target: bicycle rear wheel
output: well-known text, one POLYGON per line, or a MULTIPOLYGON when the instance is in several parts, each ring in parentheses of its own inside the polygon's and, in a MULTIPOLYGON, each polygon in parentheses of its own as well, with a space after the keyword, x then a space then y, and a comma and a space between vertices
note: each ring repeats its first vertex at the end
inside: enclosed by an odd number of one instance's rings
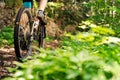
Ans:
POLYGON ((22 7, 18 12, 17 16, 16 17, 14 31, 14 46, 17 59, 21 61, 23 59, 30 55, 31 51, 31 45, 30 36, 32 35, 30 35, 32 24, 32 17, 29 10, 26 8, 22 7))

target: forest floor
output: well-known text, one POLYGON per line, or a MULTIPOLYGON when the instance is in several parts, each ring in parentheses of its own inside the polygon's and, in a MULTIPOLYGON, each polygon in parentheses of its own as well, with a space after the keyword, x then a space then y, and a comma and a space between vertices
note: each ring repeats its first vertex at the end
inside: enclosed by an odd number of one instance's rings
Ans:
MULTIPOLYGON (((14 63, 14 61, 17 61, 17 59, 15 55, 14 48, 10 46, 6 46, 8 47, 4 47, 0 48, 0 80, 5 77, 7 76, 11 76, 12 72, 11 74, 7 69, 7 67, 10 67, 15 68, 16 66, 14 63)), ((60 42, 58 40, 54 40, 52 41, 46 42, 45 44, 45 48, 55 49, 55 48, 60 46, 60 42)))
MULTIPOLYGON (((14 67, 12 68, 16 67, 14 63, 14 61, 17 61, 14 50, 14 48, 10 46, 5 47, 4 45, 1 49, 0 47, 0 80, 1 80, 2 77, 5 77, 11 75, 11 74, 7 69, 7 67, 14 67)), ((0 29, 1 29, 5 26, 9 26, 13 24, 15 16, 15 15, 14 11, 10 8, 11 9, 7 8, 1 8, 0 6, 0 12, 1 10, 0 17, 0 29)), ((50 36, 54 37, 59 36, 59 32, 60 32, 58 25, 54 23, 54 20, 49 18, 49 21, 47 23, 47 27, 46 31, 48 36, 50 36)), ((60 42, 57 40, 52 40, 54 41, 50 41, 45 43, 45 47, 48 48, 54 49, 59 46, 60 42)))
MULTIPOLYGON (((0 80, 1 80, 1 78, 8 76, 12 75, 11 74, 7 69, 7 67, 14 67, 12 68, 16 67, 14 63, 14 61, 17 61, 14 50, 14 48, 10 46, 4 47, 6 46, 4 46, 0 48, 0 80)), ((47 36, 50 36, 56 39, 60 39, 58 38, 63 35, 60 34, 63 34, 63 31, 60 30, 61 22, 61 20, 57 20, 58 22, 55 23, 54 21, 55 21, 54 19, 48 18, 47 24, 46 27, 46 32, 47 36)), ((14 19, 15 19, 15 15, 14 11, 10 8, 11 9, 7 8, 0 8, 0 13, 1 11, 0 16, 0 29, 1 29, 6 26, 10 26, 13 25, 14 19)), ((46 42, 45 45, 46 48, 55 49, 55 48, 60 46, 60 41, 56 40, 54 40, 52 41, 46 42)), ((72 27, 68 27, 68 31, 70 30, 74 30, 70 28, 72 27)))

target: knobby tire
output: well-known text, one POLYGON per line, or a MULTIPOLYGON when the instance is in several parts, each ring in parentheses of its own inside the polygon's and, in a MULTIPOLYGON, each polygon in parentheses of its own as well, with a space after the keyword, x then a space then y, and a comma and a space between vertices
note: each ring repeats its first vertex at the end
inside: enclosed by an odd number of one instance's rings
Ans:
MULTIPOLYGON (((32 17, 29 10, 23 7, 19 9, 21 10, 18 11, 18 13, 16 17, 14 31, 14 46, 17 59, 20 61, 24 58, 25 58, 30 55, 31 51, 31 45, 30 47, 31 44, 29 39, 28 41, 28 45, 25 44, 27 43, 23 41, 23 42, 20 42, 19 38, 20 30, 20 22, 22 14, 25 13, 27 14, 29 21, 29 23, 28 23, 30 26, 30 32, 31 30, 32 20, 31 22, 32 18, 32 17), (24 50, 27 50, 26 54, 24 55, 21 54, 21 47, 19 46, 23 43, 24 43, 24 45, 28 48, 24 50)), ((27 33, 27 32, 26 31, 26 33, 27 33)))

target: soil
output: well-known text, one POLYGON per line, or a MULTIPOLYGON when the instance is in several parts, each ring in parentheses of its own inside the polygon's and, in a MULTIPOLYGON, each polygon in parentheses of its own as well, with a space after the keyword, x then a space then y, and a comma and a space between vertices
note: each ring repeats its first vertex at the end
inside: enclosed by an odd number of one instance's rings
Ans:
MULTIPOLYGON (((14 48, 9 46, 8 47, 4 47, 0 48, 0 80, 5 77, 7 76, 11 76, 12 73, 7 70, 7 67, 11 67, 14 68, 17 66, 12 62, 17 61, 17 59, 15 55, 14 48)), ((60 41, 56 40, 54 40, 52 41, 46 42, 45 44, 45 48, 55 49, 55 48, 60 46, 60 41)))
MULTIPOLYGON (((4 47, 0 48, 0 80, 1 80, 1 78, 8 76, 9 76, 13 73, 10 73, 7 69, 7 67, 13 67, 13 68, 17 66, 12 62, 17 61, 14 50, 14 48, 10 46, 7 47, 4 47)), ((4 27, 5 26, 13 26, 13 23, 15 19, 15 15, 17 11, 14 11, 14 10, 10 8, 6 8, 4 3, 1 3, 0 1, 0 29, 4 27)), ((49 17, 47 23, 46 28, 47 36, 54 37, 52 38, 59 39, 60 35, 61 37, 63 33, 64 32, 60 30, 60 26, 61 22, 60 24, 55 23, 55 20, 50 18, 49 17)), ((55 48, 60 46, 60 41, 56 40, 52 40, 54 41, 46 42, 45 44, 45 48, 55 49, 55 48)))
MULTIPOLYGON (((7 69, 7 67, 14 67, 12 68, 16 67, 14 63, 12 62, 17 61, 14 50, 14 48, 10 46, 7 47, 4 47, 0 48, 0 80, 1 80, 1 78, 8 76, 12 75, 11 74, 7 69)), ((4 5, 4 4, 0 2, 0 4, 1 4, 4 6, 0 6, 0 29, 4 27, 5 26, 13 26, 13 23, 15 19, 15 14, 13 10, 14 9, 9 8, 5 8, 4 5)), ((47 36, 54 37, 60 36, 62 32, 59 28, 59 26, 55 23, 53 19, 49 18, 46 27, 47 36)), ((55 49, 57 47, 59 47, 60 42, 57 40, 53 40, 55 41, 46 42, 45 45, 46 48, 55 49)))
POLYGON ((9 47, 5 48, 0 48, 0 78, 10 75, 10 72, 5 68, 10 67, 14 67, 16 66, 12 63, 15 61, 17 61, 16 56, 15 58, 14 48, 10 48, 9 47))

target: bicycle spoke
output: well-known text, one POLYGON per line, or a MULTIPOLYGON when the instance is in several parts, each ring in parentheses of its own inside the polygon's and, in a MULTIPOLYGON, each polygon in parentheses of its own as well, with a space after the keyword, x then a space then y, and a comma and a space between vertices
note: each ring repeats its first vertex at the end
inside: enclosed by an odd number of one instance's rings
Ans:
POLYGON ((30 42, 31 44, 30 39, 31 33, 30 35, 31 31, 30 33, 31 29, 31 20, 32 18, 30 13, 29 10, 23 7, 19 10, 19 11, 16 17, 16 22, 14 32, 14 38, 15 52, 18 59, 18 60, 22 60, 21 59, 26 57, 30 54, 31 50, 30 42))
POLYGON ((18 13, 17 17, 16 18, 16 22, 14 32, 14 38, 15 52, 18 59, 19 60, 20 60, 27 57, 31 52, 31 44, 34 39, 38 41, 39 47, 43 48, 44 41, 45 35, 44 27, 43 26, 45 25, 41 25, 42 23, 40 22, 38 26, 39 26, 34 32, 34 28, 32 26, 32 16, 28 9, 27 9, 23 7, 22 7, 18 13))

